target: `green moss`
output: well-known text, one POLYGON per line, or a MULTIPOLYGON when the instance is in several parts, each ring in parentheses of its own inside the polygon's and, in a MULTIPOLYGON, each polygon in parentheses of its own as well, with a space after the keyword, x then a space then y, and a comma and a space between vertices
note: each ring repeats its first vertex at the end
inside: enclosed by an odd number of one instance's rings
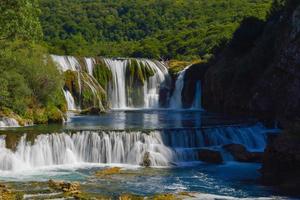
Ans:
POLYGON ((63 115, 62 113, 57 107, 53 106, 48 106, 46 109, 47 116, 48 120, 48 122, 55 123, 62 123, 63 121, 63 115))
POLYGON ((175 60, 171 60, 169 61, 168 61, 169 73, 170 73, 172 77, 176 77, 179 72, 183 70, 183 69, 189 65, 198 63, 205 62, 201 60, 195 60, 190 62, 186 61, 175 60))
POLYGON ((69 70, 68 69, 65 73, 64 71, 65 82, 64 89, 66 89, 71 92, 71 93, 73 96, 76 103, 77 104, 79 104, 80 100, 80 93, 81 89, 78 82, 78 72, 73 71, 69 70))
POLYGON ((126 73, 127 77, 130 77, 131 86, 133 83, 143 85, 145 84, 143 83, 156 73, 153 70, 147 63, 145 64, 142 62, 136 59, 131 59, 126 69, 126 73))
POLYGON ((93 70, 93 75, 98 82, 103 88, 107 89, 108 83, 111 81, 112 77, 112 73, 108 67, 107 67, 103 61, 99 61, 98 64, 96 64, 93 70))
POLYGON ((34 110, 33 113, 34 123, 37 124, 47 124, 48 122, 48 116, 46 110, 47 109, 42 108, 38 108, 34 110))

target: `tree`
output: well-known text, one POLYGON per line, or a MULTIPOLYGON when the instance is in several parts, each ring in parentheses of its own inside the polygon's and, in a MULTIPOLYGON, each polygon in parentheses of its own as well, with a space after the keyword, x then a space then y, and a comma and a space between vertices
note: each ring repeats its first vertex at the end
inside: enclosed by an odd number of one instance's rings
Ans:
POLYGON ((0 40, 8 39, 10 40, 19 39, 32 41, 36 41, 41 39, 43 34, 39 19, 40 10, 39 9, 37 0, 1 0, 0 7, 0 40))

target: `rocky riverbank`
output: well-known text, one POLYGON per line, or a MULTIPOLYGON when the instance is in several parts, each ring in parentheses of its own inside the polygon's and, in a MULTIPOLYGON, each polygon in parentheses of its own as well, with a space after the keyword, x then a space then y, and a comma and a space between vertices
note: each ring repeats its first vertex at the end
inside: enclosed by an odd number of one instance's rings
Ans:
POLYGON ((262 180, 263 184, 275 186, 279 188, 283 192, 290 194, 299 195, 300 175, 300 140, 299 136, 292 135, 289 133, 285 133, 277 137, 271 139, 268 145, 264 154, 263 161, 263 165, 261 170, 262 176, 262 180))

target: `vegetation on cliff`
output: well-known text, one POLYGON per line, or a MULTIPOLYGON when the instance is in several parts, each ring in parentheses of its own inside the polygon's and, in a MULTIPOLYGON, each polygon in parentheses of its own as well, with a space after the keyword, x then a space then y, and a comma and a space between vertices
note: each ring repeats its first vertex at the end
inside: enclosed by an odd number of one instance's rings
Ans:
POLYGON ((297 118, 300 109, 299 100, 300 99, 298 86, 299 78, 298 62, 299 58, 298 51, 299 53, 299 16, 295 13, 299 12, 299 1, 294 0, 280 1, 275 0, 268 17, 268 21, 265 22, 253 17, 244 19, 228 45, 218 53, 212 61, 204 79, 204 105, 210 110, 214 111, 241 114, 255 114, 260 117, 268 119, 272 119, 276 118, 283 123, 284 121, 297 118))

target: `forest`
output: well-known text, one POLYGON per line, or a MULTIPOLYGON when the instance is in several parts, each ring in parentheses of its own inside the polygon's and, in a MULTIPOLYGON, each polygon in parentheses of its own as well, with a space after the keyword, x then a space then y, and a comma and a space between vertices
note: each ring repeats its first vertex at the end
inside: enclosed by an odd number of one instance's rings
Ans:
POLYGON ((41 0, 41 14, 40 19, 44 34, 44 39, 52 53, 61 54, 84 55, 96 55, 114 57, 122 56, 155 58, 164 60, 171 59, 189 60, 207 56, 213 53, 216 48, 225 44, 231 38, 234 31, 238 26, 241 20, 246 17, 253 16, 261 19, 265 19, 267 12, 270 8, 272 1, 268 0, 163 0, 116 0, 112 1, 102 0, 81 1, 71 0, 41 0))

